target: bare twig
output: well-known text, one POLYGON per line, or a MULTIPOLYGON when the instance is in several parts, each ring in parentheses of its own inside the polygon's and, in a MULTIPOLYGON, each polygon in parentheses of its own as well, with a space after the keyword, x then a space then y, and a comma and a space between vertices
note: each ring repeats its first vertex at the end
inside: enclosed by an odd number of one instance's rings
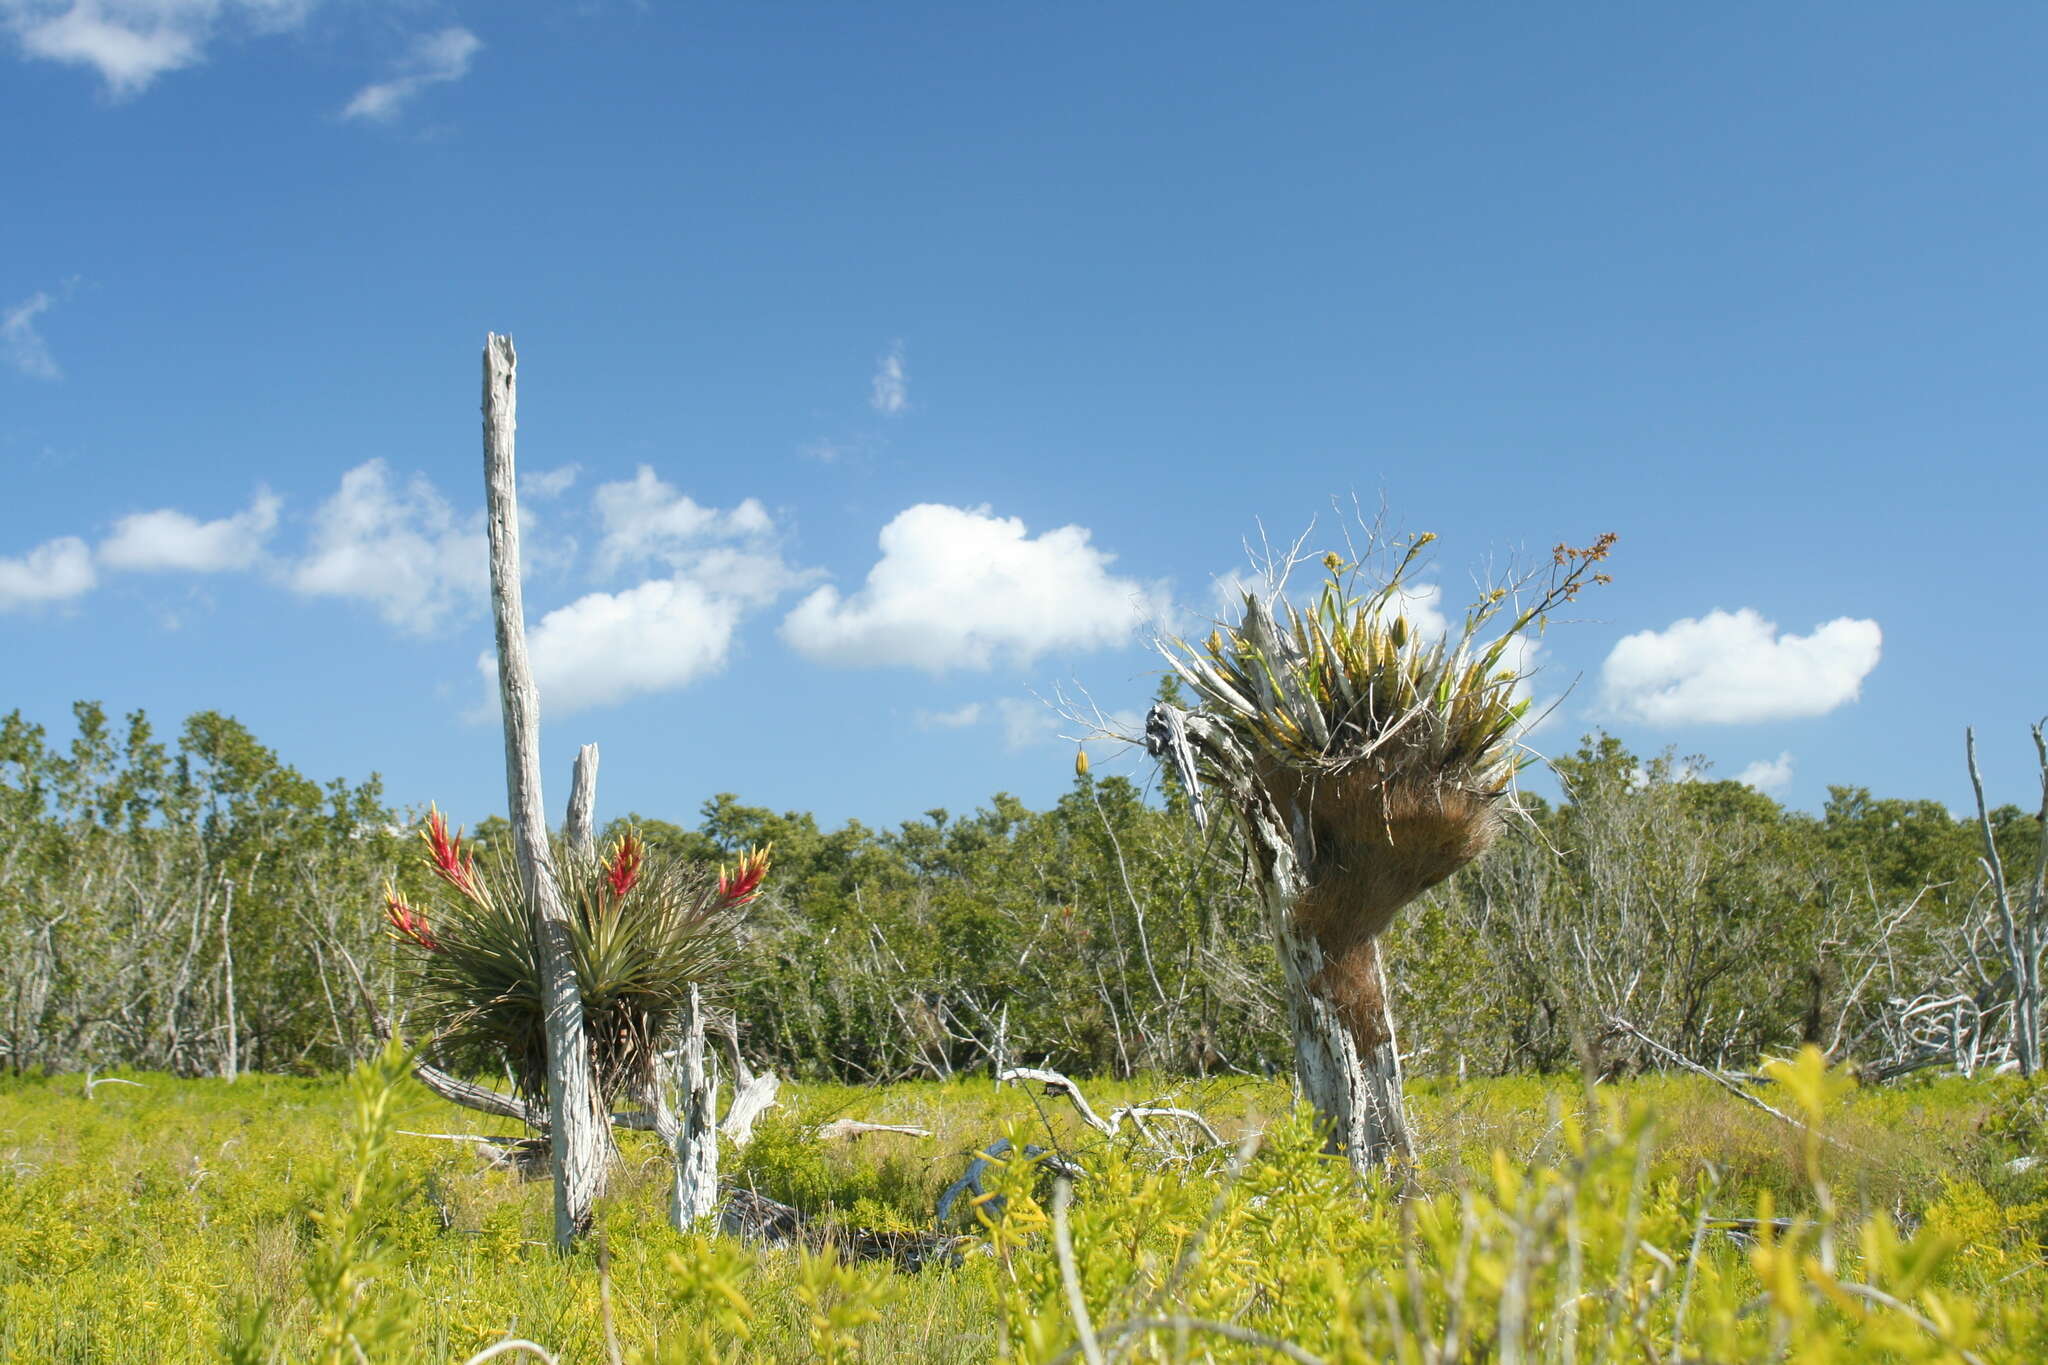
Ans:
POLYGON ((1608 1020, 1611 1025, 1629 1034, 1682 1068, 1707 1078, 1748 1104, 1780 1120, 1845 1150, 1856 1150, 1838 1139, 1814 1129, 1802 1120, 1770 1105, 1718 1073, 1696 1063, 1652 1038, 1618 1015, 1609 1015, 1608 1020))

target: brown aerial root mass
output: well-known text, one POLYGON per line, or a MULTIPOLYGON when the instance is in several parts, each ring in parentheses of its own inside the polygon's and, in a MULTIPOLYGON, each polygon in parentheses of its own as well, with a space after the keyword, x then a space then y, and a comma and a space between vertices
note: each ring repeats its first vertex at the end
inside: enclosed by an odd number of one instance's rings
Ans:
POLYGON ((1266 773, 1267 788, 1285 809, 1306 809, 1312 842, 1304 890, 1294 908, 1296 926, 1318 943, 1325 961, 1309 988, 1338 1007, 1363 1053, 1388 1040, 1384 979, 1376 941, 1402 907, 1476 858, 1488 847, 1501 826, 1495 796, 1447 784, 1383 779, 1376 773, 1361 771, 1316 779, 1288 772, 1266 773))

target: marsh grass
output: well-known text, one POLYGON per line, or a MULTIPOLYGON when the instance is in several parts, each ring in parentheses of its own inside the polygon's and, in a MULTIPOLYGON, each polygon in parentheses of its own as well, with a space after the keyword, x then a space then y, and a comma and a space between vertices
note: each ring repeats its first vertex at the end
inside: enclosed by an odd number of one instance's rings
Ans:
MULTIPOLYGON (((801 1086, 736 1166, 738 1178, 821 1217, 867 1226, 920 1226, 969 1153, 1003 1134, 1062 1150, 1088 1169, 1068 1215, 1076 1282, 1105 1350, 1136 1360, 1274 1359, 1273 1349, 1204 1329, 1213 1322, 1325 1359, 2040 1359, 2047 1355, 2048 1172, 2012 1170, 2038 1099, 2013 1080, 1951 1081, 1835 1094, 1813 1077, 1782 1080, 1773 1097, 1813 1089, 1830 1145, 1687 1078, 1650 1078, 1588 1092, 1569 1078, 1417 1084, 1412 1097, 1422 1156, 1408 1185, 1361 1186, 1324 1157, 1282 1086, 1262 1081, 1094 1083, 1097 1104, 1167 1099, 1203 1109, 1231 1142, 1254 1128, 1266 1138, 1233 1176, 1228 1150, 1172 1162, 1089 1133, 1065 1107, 978 1080, 872 1088, 801 1086), (809 1132, 846 1113, 933 1128, 935 1136, 818 1145, 809 1132)), ((258 1359, 316 1359, 339 1306, 356 1314, 370 1360, 461 1360, 509 1333, 543 1343, 565 1360, 603 1360, 595 1260, 551 1252, 548 1187, 489 1169, 464 1146, 401 1134, 488 1130, 404 1081, 382 1114, 390 1155, 363 1141, 363 1083, 250 1076, 234 1084, 138 1076, 148 1088, 103 1088, 88 1101, 75 1077, 0 1081, 0 1359, 32 1361, 220 1360, 252 1303, 268 1308, 258 1359), (356 1271, 345 1300, 323 1299, 309 1270, 335 1254, 356 1271), (355 1249, 335 1246, 335 1208, 350 1225, 355 1249)), ((961 1265, 913 1274, 678 1235, 665 1226, 659 1153, 628 1133, 623 1174, 602 1210, 618 1329, 629 1359, 647 1361, 872 1359, 1053 1361, 1081 1347, 1052 1243, 1050 1198, 1040 1174, 1020 1160, 992 1173, 1011 1213, 961 1265)))

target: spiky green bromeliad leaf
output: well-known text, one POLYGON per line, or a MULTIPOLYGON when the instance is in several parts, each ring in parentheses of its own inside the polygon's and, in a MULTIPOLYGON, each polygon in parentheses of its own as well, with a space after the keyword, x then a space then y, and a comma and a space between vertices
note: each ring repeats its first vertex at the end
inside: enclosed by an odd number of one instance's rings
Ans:
POLYGON ((1407 575, 1431 534, 1411 540, 1397 569, 1376 590, 1355 592, 1357 568, 1332 555, 1324 561, 1330 573, 1314 605, 1304 611, 1282 601, 1277 619, 1261 599, 1247 593, 1242 622, 1215 630, 1200 649, 1177 640, 1167 654, 1172 667, 1248 752, 1269 764, 1309 775, 1336 776, 1369 761, 1385 778, 1426 773, 1491 795, 1503 790, 1517 768, 1511 737, 1530 703, 1515 693, 1523 675, 1500 663, 1511 642, 1539 619, 1539 607, 1522 612, 1491 642, 1479 638, 1502 610, 1505 594, 1490 594, 1474 608, 1455 637, 1429 639, 1413 629, 1397 608, 1407 575))

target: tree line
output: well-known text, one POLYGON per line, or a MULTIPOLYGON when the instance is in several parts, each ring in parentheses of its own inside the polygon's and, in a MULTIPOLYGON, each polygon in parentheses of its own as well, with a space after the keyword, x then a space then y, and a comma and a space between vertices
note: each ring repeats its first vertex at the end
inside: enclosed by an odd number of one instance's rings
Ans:
MULTIPOLYGON (((1819 815, 1795 811, 1674 755, 1636 756, 1611 736, 1593 735, 1557 764, 1563 800, 1527 796, 1492 852, 1412 905, 1387 934, 1401 1047, 1415 1072, 1481 1074, 1587 1067, 1609 1074, 1685 1061, 1725 1069, 1810 1040, 1838 1058, 1901 1069, 1928 1058, 1970 1063, 2008 997, 1977 823, 1932 800, 1901 800, 1836 786, 1819 815)), ((970 814, 934 809, 888 830, 747 805, 730 793, 706 800, 693 823, 634 812, 609 823, 605 839, 631 827, 657 852, 715 863, 772 842, 775 872, 748 921, 744 962, 725 1001, 753 1063, 801 1076, 870 1081, 1030 1064, 1089 1074, 1285 1074, 1291 1062, 1283 988, 1239 836, 1223 821, 1198 829, 1171 775, 1150 795, 1126 778, 1083 774, 1044 811, 1000 792, 970 814)), ((359 1060, 374 1046, 364 989, 387 1011, 403 1007, 405 962, 389 941, 383 891, 418 892, 417 811, 394 810, 378 781, 309 780, 227 715, 202 711, 166 740, 140 711, 120 721, 81 701, 68 742, 13 713, 0 720, 0 1059, 9 1070, 135 1067, 185 1074, 327 1070, 359 1060)), ((2007 805, 1988 818, 2007 867, 2032 870, 2042 835, 2038 816, 2007 805)), ((493 817, 474 832, 486 857, 510 845, 506 823, 493 817)))

